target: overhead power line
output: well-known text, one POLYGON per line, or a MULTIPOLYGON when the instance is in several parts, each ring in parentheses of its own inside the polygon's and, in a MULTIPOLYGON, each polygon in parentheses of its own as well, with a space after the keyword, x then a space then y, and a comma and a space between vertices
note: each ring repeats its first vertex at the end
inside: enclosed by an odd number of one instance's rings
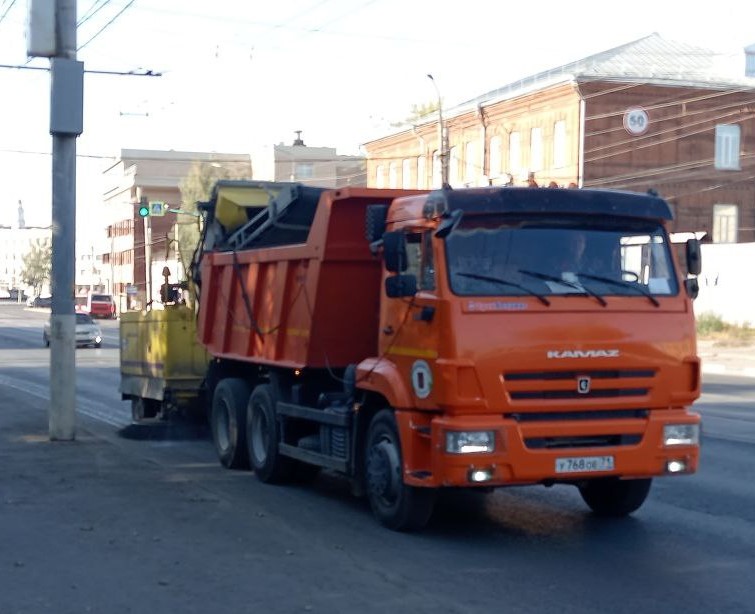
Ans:
POLYGON ((77 48, 77 51, 80 51, 97 38, 101 34, 114 22, 130 7, 131 7, 136 0, 129 0, 129 2, 109 21, 103 26, 90 38, 83 44, 77 48))
POLYGON ((79 27, 85 23, 90 19, 96 15, 100 10, 109 4, 112 0, 95 0, 90 8, 81 18, 77 23, 77 27, 79 27))
MULTIPOLYGON (((10 0, 6 2, 7 6, 7 7, 4 12, 0 15, 0 23, 4 22, 3 21, 6 17, 11 9, 14 5, 16 1, 17 0, 10 0)), ((0 7, 0 10, 2 10, 2 7, 0 7)))
MULTIPOLYGON (((84 73, 91 74, 96 74, 118 76, 158 77, 162 77, 162 73, 147 69, 140 69, 128 71, 87 70, 85 68, 84 73)), ((50 67, 40 67, 25 65, 12 65, 0 64, 0 69, 34 70, 39 71, 49 71, 50 67)))

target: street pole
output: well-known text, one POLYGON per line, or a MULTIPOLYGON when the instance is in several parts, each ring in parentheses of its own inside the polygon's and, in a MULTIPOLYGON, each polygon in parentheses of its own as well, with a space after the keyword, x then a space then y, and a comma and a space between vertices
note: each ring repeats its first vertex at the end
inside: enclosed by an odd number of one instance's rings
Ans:
POLYGON ((76 196, 76 140, 83 130, 83 64, 76 61, 76 31, 77 9, 76 0, 55 0, 55 52, 51 59, 50 131, 53 137, 52 152, 52 292, 50 350, 50 393, 49 438, 54 441, 69 441, 75 439, 75 326, 74 303, 75 268, 76 196))
POLYGON ((152 252, 151 248, 152 238, 150 217, 148 216, 143 218, 144 222, 144 230, 145 244, 144 248, 145 266, 145 282, 146 286, 145 291, 145 304, 144 309, 151 308, 152 296, 152 272, 151 268, 152 260, 152 252))
POLYGON ((437 95, 438 105, 438 144, 439 158, 441 169, 441 187, 448 185, 449 166, 447 146, 447 135, 445 130, 442 109, 442 98, 436 82, 432 74, 426 74, 433 84, 437 95))

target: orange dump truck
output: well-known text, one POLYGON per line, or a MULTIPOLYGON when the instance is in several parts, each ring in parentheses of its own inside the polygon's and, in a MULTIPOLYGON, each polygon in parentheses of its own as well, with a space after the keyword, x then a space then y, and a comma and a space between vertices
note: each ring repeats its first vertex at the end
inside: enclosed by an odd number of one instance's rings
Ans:
POLYGON ((205 379, 212 431, 219 458, 226 468, 250 466, 263 483, 315 475, 321 467, 348 475, 357 491, 366 493, 375 516, 386 527, 405 531, 422 527, 431 515, 438 489, 449 487, 489 488, 519 485, 573 484, 594 513, 621 517, 641 507, 654 477, 693 473, 698 466, 700 417, 689 409, 701 391, 692 303, 700 267, 699 243, 688 241, 682 270, 665 229, 672 216, 668 204, 656 195, 589 189, 485 188, 420 192, 351 188, 334 190, 279 183, 220 181, 203 209, 205 231, 192 273, 199 292, 197 336, 212 358, 205 379))

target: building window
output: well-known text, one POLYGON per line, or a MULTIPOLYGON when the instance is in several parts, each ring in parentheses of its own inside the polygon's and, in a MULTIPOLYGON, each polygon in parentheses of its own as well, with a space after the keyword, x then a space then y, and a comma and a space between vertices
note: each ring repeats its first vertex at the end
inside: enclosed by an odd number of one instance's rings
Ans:
POLYGON ((313 177, 313 163, 297 163, 295 166, 295 172, 294 180, 303 179, 309 179, 313 177))
POLYGON ((411 168, 412 164, 412 159, 404 159, 402 162, 402 189, 410 189, 412 186, 411 168))
POLYGON ((478 172, 477 173, 478 166, 476 160, 476 151, 477 147, 474 142, 468 142, 465 146, 465 171, 464 180, 467 186, 471 186, 476 184, 478 172))
POLYGON ((396 162, 390 162, 388 171, 389 177, 388 181, 389 183, 388 187, 395 190, 398 186, 398 171, 396 162))
POLYGON ((740 127, 737 125, 722 125, 716 125, 715 132, 715 168, 719 170, 740 170, 739 158, 740 140, 740 127))
POLYGON ((427 184, 426 167, 426 159, 424 155, 417 158, 417 189, 425 189, 427 184))
POLYGON ((385 184, 384 183, 384 169, 383 165, 379 165, 376 167, 375 182, 375 188, 383 188, 385 184))
POLYGON ((530 138, 530 161, 529 170, 533 172, 541 171, 543 168, 543 154, 542 129, 538 127, 531 129, 530 138))
POLYGON ((553 168, 561 168, 566 166, 566 122, 563 120, 559 120, 554 123, 553 140, 553 168))
POLYGON ((738 209, 737 205, 725 204, 715 204, 713 210, 713 243, 736 243, 738 231, 738 209))
POLYGON ((458 147, 454 146, 448 152, 448 181, 451 186, 457 186, 461 184, 460 170, 459 166, 460 164, 458 147))
POLYGON ((440 188, 442 179, 441 170, 441 162, 439 152, 439 150, 435 150, 433 154, 431 187, 435 189, 440 188))
POLYGON ((489 176, 492 178, 500 176, 502 170, 501 141, 501 136, 495 136, 490 140, 489 159, 489 176))
POLYGON ((518 175, 521 171, 521 141, 519 132, 511 132, 509 138, 509 172, 513 175, 518 175))

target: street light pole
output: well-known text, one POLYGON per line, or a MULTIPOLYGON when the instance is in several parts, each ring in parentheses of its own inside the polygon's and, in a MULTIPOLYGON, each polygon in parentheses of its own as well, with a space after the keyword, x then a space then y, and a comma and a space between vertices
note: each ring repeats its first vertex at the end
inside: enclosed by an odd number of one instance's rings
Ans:
POLYGON ((83 63, 76 61, 76 32, 77 0, 55 0, 54 5, 55 35, 54 54, 51 58, 50 132, 52 136, 52 302, 51 306, 49 438, 53 441, 70 441, 75 439, 76 414, 75 327, 74 302, 75 277, 76 187, 76 140, 83 130, 83 63))
POLYGON ((438 127, 439 159, 441 167, 441 187, 448 185, 449 165, 446 138, 442 109, 442 98, 436 82, 432 74, 426 74, 431 81, 436 91, 438 103, 438 127))

